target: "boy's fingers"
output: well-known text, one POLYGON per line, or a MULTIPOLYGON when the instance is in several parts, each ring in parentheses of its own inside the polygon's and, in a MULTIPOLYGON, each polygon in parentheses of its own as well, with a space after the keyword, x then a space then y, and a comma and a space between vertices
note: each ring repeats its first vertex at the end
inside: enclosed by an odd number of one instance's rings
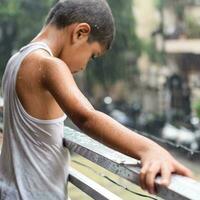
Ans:
POLYGON ((146 165, 145 163, 140 172, 140 184, 142 189, 145 190, 146 188, 145 181, 146 177, 145 179, 147 171, 150 165, 150 163, 146 163, 146 165))
POLYGON ((164 186, 168 186, 170 184, 171 172, 171 171, 166 165, 162 165, 161 168, 161 176, 162 178, 160 184, 164 186))
POLYGON ((147 172, 145 183, 146 185, 147 190, 148 188, 149 193, 154 194, 155 194, 156 190, 155 192, 155 178, 160 171, 160 164, 156 162, 152 164, 149 168, 147 172))
POLYGON ((175 172, 180 175, 187 176, 191 178, 195 178, 193 176, 193 174, 189 169, 185 167, 181 164, 177 162, 176 163, 176 167, 175 165, 176 169, 175 167, 175 172))

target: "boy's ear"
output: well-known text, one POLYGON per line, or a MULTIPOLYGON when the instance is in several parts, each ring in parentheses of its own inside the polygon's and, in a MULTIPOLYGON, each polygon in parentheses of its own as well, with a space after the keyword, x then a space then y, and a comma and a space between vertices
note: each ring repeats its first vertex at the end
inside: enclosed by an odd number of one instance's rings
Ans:
POLYGON ((89 24, 85 23, 79 23, 74 29, 72 37, 72 43, 75 43, 79 41, 86 40, 87 42, 90 32, 91 32, 91 28, 89 24))

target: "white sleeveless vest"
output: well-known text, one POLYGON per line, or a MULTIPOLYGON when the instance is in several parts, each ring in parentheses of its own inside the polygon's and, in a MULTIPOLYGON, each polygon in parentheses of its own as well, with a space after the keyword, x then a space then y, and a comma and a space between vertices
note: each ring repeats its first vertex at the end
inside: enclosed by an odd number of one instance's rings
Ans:
POLYGON ((52 57, 52 54, 49 48, 46 44, 39 42, 31 43, 23 48, 10 59, 6 67, 2 82, 4 103, 4 127, 3 131, 4 135, 4 139, 0 159, 0 200, 67 200, 67 183, 69 159, 69 153, 67 149, 63 147, 62 141, 64 134, 64 120, 66 119, 66 115, 60 118, 52 120, 40 120, 29 115, 25 110, 20 102, 16 93, 16 79, 19 68, 24 58, 30 53, 38 49, 45 49, 52 57))

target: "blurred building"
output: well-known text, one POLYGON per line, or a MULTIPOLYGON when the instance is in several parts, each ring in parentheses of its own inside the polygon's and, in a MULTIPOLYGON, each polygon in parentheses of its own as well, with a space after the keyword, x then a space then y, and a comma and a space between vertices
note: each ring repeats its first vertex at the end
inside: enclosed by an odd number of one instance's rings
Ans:
POLYGON ((179 112, 186 116, 190 116, 192 104, 199 100, 200 100, 200 50, 200 1, 196 0, 180 0, 172 1, 174 0, 160 1, 160 6, 155 4, 159 1, 151 0, 147 1, 143 0, 134 0, 134 11, 138 26, 137 31, 138 35, 142 40, 147 42, 154 41, 157 51, 163 53, 164 57, 164 63, 153 62, 145 52, 138 61, 141 75, 140 77, 142 88, 142 93, 141 100, 143 103, 143 109, 148 112, 165 112, 170 117, 171 113, 175 112, 179 112))
MULTIPOLYGON (((142 105, 143 112, 147 112, 154 113, 163 112, 166 103, 162 101, 164 100, 163 95, 160 91, 162 91, 163 85, 166 80, 166 76, 170 73, 170 69, 163 67, 161 67, 159 63, 152 62, 149 57, 149 55, 144 51, 142 55, 138 60, 138 64, 140 72, 140 85, 138 93, 140 97, 140 101, 142 105)), ((151 0, 147 1, 143 0, 134 0, 134 11, 137 27, 137 32, 138 36, 144 44, 148 44, 152 42, 152 33, 157 30, 160 24, 161 20, 160 12, 156 8, 155 4, 155 0, 151 0)), ((160 36, 158 34, 157 40, 160 36)))
MULTIPOLYGON (((166 55, 166 64, 171 67, 174 67, 182 80, 182 85, 180 89, 183 92, 180 95, 181 99, 180 103, 174 108, 181 108, 184 112, 185 115, 189 115, 191 110, 190 109, 195 102, 200 100, 200 94, 199 90, 200 82, 200 67, 199 69, 200 61, 200 5, 200 1, 196 1, 192 0, 188 1, 184 0, 174 1, 169 0, 164 2, 161 10, 163 17, 162 21, 163 25, 163 32, 161 33, 163 37, 163 50, 166 55)), ((180 102, 177 97, 176 102, 180 102)))

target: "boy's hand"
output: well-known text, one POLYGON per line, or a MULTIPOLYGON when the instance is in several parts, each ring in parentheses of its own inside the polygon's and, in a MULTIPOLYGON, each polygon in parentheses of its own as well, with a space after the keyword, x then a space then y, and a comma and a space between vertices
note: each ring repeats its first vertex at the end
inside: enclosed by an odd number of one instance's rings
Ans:
POLYGON ((147 190, 148 190, 149 193, 154 194, 156 193, 155 183, 155 179, 157 175, 161 175, 161 180, 160 185, 165 186, 167 187, 170 183, 171 174, 174 173, 185 176, 192 177, 192 172, 177 161, 165 150, 162 148, 158 146, 154 147, 149 149, 149 150, 142 154, 141 158, 142 168, 140 174, 140 182, 142 189, 147 190))

